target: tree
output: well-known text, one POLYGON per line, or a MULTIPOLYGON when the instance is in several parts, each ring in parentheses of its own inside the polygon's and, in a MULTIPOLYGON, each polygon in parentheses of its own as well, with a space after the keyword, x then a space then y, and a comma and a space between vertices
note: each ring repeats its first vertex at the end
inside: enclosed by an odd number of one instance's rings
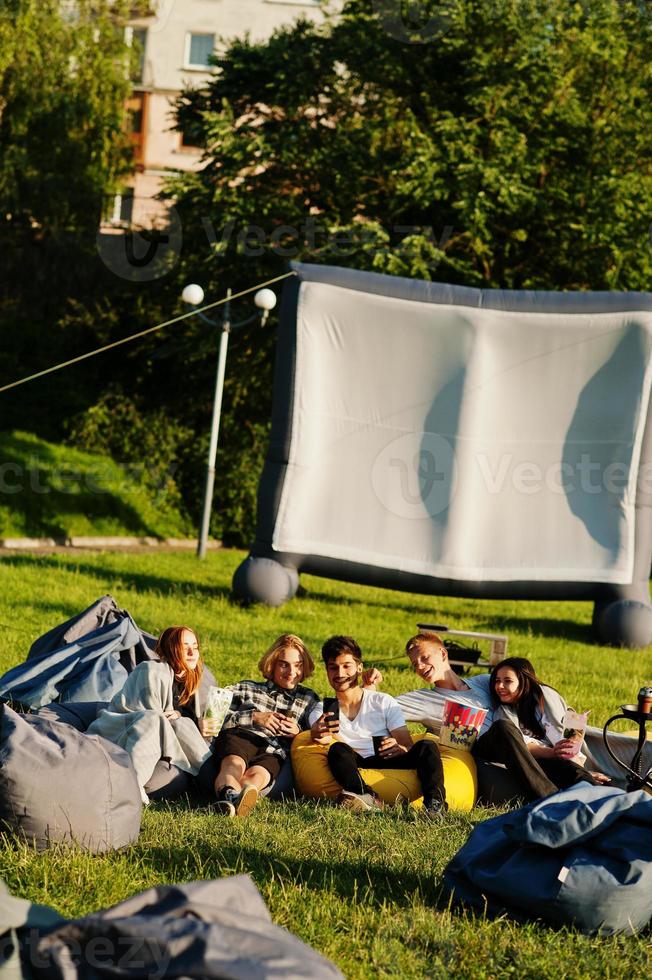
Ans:
MULTIPOLYGON (((638 0, 426 0, 421 22, 398 24, 396 0, 346 0, 341 15, 324 29, 302 22, 259 44, 237 40, 216 60, 217 74, 205 88, 186 92, 178 105, 179 126, 205 149, 201 171, 177 176, 168 186, 183 227, 183 251, 178 272, 109 304, 89 303, 68 315, 65 327, 109 338, 123 332, 135 308, 151 323, 172 309, 184 282, 198 279, 212 299, 286 271, 289 257, 482 287, 573 289, 648 289, 652 270, 652 107, 650 50, 652 9, 638 0)), ((211 407, 217 345, 216 331, 192 321, 161 339, 157 336, 120 355, 115 376, 146 424, 175 423, 164 438, 176 479, 192 512, 198 512, 211 407)), ((255 494, 270 413, 274 330, 252 327, 234 335, 229 355, 212 532, 243 544, 253 530, 255 494)), ((76 431, 97 432, 98 413, 76 431)), ((233 309, 235 320, 248 311, 241 304, 233 309)))
POLYGON ((127 141, 123 134, 124 104, 129 91, 129 53, 123 30, 131 6, 123 0, 77 0, 63 4, 57 0, 2 0, 0 22, 0 221, 14 225, 26 225, 44 234, 86 231, 96 234, 104 195, 110 193, 132 164, 127 141))
MULTIPOLYGON (((177 176, 168 186, 184 226, 184 249, 179 281, 200 280, 210 296, 222 296, 227 284, 239 289, 285 270, 289 257, 480 287, 535 289, 648 289, 652 270, 652 58, 652 7, 638 0, 426 0, 419 23, 398 25, 395 0, 346 0, 340 17, 324 28, 302 22, 259 44, 236 40, 216 61, 217 75, 204 89, 187 91, 178 103, 178 124, 205 150, 201 171, 177 176)), ((253 333, 230 355, 225 402, 227 436, 220 450, 216 498, 224 506, 212 525, 218 534, 229 530, 237 497, 240 540, 251 532, 255 502, 251 472, 259 473, 271 400, 273 336, 253 333)), ((210 392, 212 369, 199 327, 189 329, 182 359, 195 391, 210 392)), ((192 420, 199 432, 208 429, 208 398, 192 420)), ((170 344, 168 370, 174 370, 175 344, 170 344)))
MULTIPOLYGON (((244 228, 261 226, 265 236, 254 233, 260 259, 278 256, 281 225, 304 229, 308 215, 314 217, 321 236, 293 236, 299 256, 485 287, 575 289, 645 289, 649 283, 652 261, 648 232, 652 210, 652 8, 639 0, 446 0, 423 5, 441 14, 425 44, 417 28, 396 38, 392 0, 347 0, 341 17, 325 31, 305 23, 281 32, 264 45, 238 41, 217 61, 218 75, 204 90, 186 92, 179 105, 180 125, 193 131, 207 154, 203 170, 172 182, 187 225, 199 227, 199 215, 232 219, 241 235, 239 253, 247 252, 244 228)), ((226 268, 237 249, 237 233, 220 255, 202 248, 199 260, 208 272, 226 268)))
MULTIPOLYGON (((124 132, 125 96, 130 92, 129 69, 133 53, 125 42, 124 24, 139 3, 117 0, 0 0, 0 246, 3 258, 3 275, 0 285, 0 382, 9 382, 93 347, 96 339, 127 331, 127 316, 120 313, 121 301, 132 313, 138 302, 132 297, 121 299, 126 286, 104 268, 95 245, 104 197, 112 193, 132 164, 132 153, 124 132)), ((1 399, 2 428, 28 428, 47 438, 60 439, 69 416, 90 406, 102 388, 106 359, 14 390, 1 399)))

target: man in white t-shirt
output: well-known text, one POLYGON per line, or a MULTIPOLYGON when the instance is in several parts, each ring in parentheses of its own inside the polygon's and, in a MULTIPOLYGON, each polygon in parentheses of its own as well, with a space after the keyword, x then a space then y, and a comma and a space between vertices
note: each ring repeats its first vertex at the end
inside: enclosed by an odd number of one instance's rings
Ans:
POLYGON ((398 703, 390 695, 360 687, 363 665, 360 647, 352 637, 336 636, 326 641, 321 651, 329 682, 336 694, 339 719, 330 705, 318 704, 309 716, 313 741, 329 745, 328 764, 334 778, 343 789, 338 802, 358 813, 380 807, 378 799, 364 782, 359 772, 360 768, 416 770, 423 793, 425 815, 437 819, 447 808, 441 759, 436 743, 429 739, 413 743, 398 703), (380 743, 374 748, 374 735, 380 743))

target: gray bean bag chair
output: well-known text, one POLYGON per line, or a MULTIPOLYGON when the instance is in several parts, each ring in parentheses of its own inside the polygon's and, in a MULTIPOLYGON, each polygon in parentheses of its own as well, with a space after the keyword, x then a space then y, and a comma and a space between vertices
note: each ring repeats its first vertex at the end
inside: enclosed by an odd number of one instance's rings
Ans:
MULTIPOLYGON (((150 800, 156 801, 177 799, 182 796, 194 793, 194 781, 192 776, 162 759, 157 765, 145 787, 145 791, 150 800)), ((40 708, 34 713, 34 717, 43 718, 49 721, 63 723, 71 726, 79 732, 85 732, 101 710, 107 707, 110 702, 99 701, 95 702, 69 702, 65 704, 54 702, 40 708)))
POLYGON ((262 795, 267 797, 273 802, 296 799, 298 795, 294 781, 292 766, 290 757, 288 756, 281 768, 278 776, 271 786, 263 791, 262 795))
MULTIPOLYGON (((198 802, 205 802, 202 794, 198 791, 193 777, 163 759, 157 765, 144 789, 150 801, 174 800, 186 795, 198 802)), ((103 708, 107 707, 110 702, 102 701, 95 702, 68 702, 64 704, 53 702, 38 709, 33 717, 44 718, 49 721, 65 723, 84 733, 103 708)), ((217 681, 209 669, 205 668, 199 692, 200 705, 205 703, 208 690, 211 685, 217 685, 217 681)), ((285 792, 291 792, 291 785, 285 792)))
POLYGON ((0 677, 0 696, 34 709, 52 702, 85 702, 110 699, 123 686, 128 675, 138 663, 152 658, 156 639, 139 628, 127 611, 120 610, 111 596, 105 596, 75 618, 59 625, 34 642, 24 663, 19 664, 0 677))
POLYGON ((477 805, 486 806, 503 806, 509 804, 513 805, 519 802, 520 786, 503 764, 490 762, 476 758, 476 764, 478 787, 477 805))
POLYGON ((127 752, 99 737, 84 735, 71 726, 37 717, 19 715, 6 705, 0 704, 0 829, 14 832, 34 842, 40 850, 54 842, 74 843, 92 852, 99 853, 122 847, 135 841, 139 834, 142 804, 135 772, 127 752))
POLYGON ((106 701, 90 701, 88 702, 68 702, 64 704, 53 702, 38 709, 34 714, 38 717, 54 722, 60 722, 70 725, 78 731, 85 732, 90 725, 96 718, 98 713, 110 703, 106 701))
POLYGON ((21 965, 26 966, 25 975, 37 980, 113 980, 117 977, 204 980, 344 980, 334 965, 288 931, 274 924, 257 888, 248 876, 242 876, 178 885, 159 886, 136 895, 111 908, 72 921, 65 920, 45 906, 36 906, 8 895, 0 880, 0 974, 8 980, 19 980, 21 965))

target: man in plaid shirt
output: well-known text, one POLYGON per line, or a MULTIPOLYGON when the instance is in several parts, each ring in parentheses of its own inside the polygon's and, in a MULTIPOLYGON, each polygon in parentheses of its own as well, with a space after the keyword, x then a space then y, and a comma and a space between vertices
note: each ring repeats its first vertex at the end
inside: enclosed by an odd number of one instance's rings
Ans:
POLYGON ((291 736, 308 728, 308 715, 319 699, 315 692, 299 684, 291 690, 278 686, 272 678, 264 682, 242 681, 228 687, 233 693, 233 699, 222 730, 238 728, 256 735, 264 735, 267 741, 266 752, 279 756, 282 761, 289 755, 291 736), (288 721, 297 723, 298 731, 289 731, 288 721))
POLYGON ((314 664, 303 641, 293 634, 284 634, 277 639, 260 661, 259 668, 266 680, 262 682, 243 681, 230 687, 233 694, 233 700, 222 729, 214 744, 212 757, 203 765, 198 777, 204 786, 214 788, 218 812, 228 816, 246 816, 256 803, 259 793, 277 777, 283 762, 288 756, 292 740, 299 732, 308 728, 308 715, 319 700, 318 695, 299 683, 314 673, 314 664))

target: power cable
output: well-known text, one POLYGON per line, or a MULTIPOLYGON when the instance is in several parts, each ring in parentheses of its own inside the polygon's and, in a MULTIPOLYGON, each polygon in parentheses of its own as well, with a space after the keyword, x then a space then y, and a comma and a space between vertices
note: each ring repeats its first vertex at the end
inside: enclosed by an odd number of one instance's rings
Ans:
POLYGON ((248 288, 197 309, 195 309, 149 328, 73 358, 0 387, 0 393, 4 392, 92 357, 160 330, 196 315, 233 301, 250 293, 266 287, 297 274, 292 271, 248 288))

